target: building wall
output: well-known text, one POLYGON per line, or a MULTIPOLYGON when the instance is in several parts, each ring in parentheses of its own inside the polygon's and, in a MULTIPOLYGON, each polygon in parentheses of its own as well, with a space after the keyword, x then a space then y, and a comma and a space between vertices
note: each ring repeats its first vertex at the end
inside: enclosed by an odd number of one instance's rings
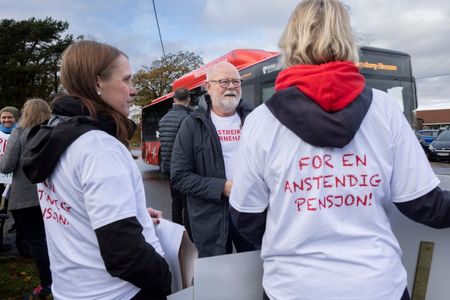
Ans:
POLYGON ((428 110, 415 110, 416 116, 416 120, 417 127, 422 127, 415 129, 430 128, 438 128, 450 125, 450 109, 432 109, 428 110))

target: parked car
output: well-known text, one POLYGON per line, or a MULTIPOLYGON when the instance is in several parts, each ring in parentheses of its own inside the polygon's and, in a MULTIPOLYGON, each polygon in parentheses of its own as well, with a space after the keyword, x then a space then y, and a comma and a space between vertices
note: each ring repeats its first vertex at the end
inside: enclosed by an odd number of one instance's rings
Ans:
POLYGON ((446 130, 441 131, 434 141, 430 144, 428 150, 429 148, 428 155, 430 160, 450 160, 450 130, 446 128, 446 130))
POLYGON ((416 134, 419 141, 423 148, 424 148, 425 152, 428 152, 429 146, 436 138, 438 135, 438 130, 432 129, 428 129, 424 130, 420 130, 416 131, 416 134))

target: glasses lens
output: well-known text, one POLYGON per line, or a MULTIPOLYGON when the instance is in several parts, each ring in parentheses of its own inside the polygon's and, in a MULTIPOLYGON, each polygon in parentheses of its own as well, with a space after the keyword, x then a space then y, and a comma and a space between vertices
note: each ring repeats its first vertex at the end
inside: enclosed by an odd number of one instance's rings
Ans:
POLYGON ((232 85, 236 87, 240 86, 241 84, 241 80, 234 79, 232 80, 231 81, 232 85))
POLYGON ((232 86, 235 87, 239 87, 241 85, 241 81, 236 79, 231 80, 225 79, 218 81, 220 86, 223 88, 228 88, 231 81, 232 86))
POLYGON ((223 88, 228 88, 230 81, 226 79, 222 79, 224 80, 220 80, 218 81, 220 86, 223 88))

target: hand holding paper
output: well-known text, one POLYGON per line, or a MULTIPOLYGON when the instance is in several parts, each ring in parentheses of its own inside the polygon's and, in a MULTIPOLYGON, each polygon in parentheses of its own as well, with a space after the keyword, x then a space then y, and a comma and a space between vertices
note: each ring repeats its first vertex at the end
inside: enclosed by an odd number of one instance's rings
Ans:
POLYGON ((148 207, 147 210, 149 214, 152 219, 154 224, 159 224, 162 217, 162 212, 158 210, 154 209, 150 207, 148 207))

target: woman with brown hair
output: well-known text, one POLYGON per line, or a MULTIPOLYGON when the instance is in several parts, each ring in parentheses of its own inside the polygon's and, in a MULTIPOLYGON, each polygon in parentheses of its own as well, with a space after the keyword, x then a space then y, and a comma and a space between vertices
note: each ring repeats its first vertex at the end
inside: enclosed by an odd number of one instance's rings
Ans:
POLYGON ((145 195, 141 175, 127 147, 135 125, 127 118, 135 91, 131 81, 131 69, 126 54, 111 46, 93 41, 79 41, 68 47, 63 54, 60 72, 61 82, 67 94, 53 101, 53 115, 47 125, 32 129, 24 158, 24 170, 32 182, 41 182, 38 186, 42 212, 46 229, 53 280, 52 291, 55 298, 68 299, 165 299, 170 292, 171 276, 160 244, 145 205, 145 195))
POLYGON ((19 126, 14 129, 9 137, 6 150, 3 157, 0 160, 0 172, 7 174, 12 172, 13 174, 9 197, 8 210, 12 213, 18 231, 22 232, 31 254, 35 261, 39 274, 40 280, 40 284, 33 290, 32 295, 40 297, 44 297, 51 294, 51 285, 52 281, 44 225, 41 212, 39 205, 38 194, 36 188, 36 184, 31 183, 25 175, 23 171, 23 165, 21 159, 26 143, 26 137, 32 127, 36 126, 48 120, 51 114, 51 109, 47 102, 38 98, 33 98, 26 101, 22 109, 22 114, 19 121, 19 126))

